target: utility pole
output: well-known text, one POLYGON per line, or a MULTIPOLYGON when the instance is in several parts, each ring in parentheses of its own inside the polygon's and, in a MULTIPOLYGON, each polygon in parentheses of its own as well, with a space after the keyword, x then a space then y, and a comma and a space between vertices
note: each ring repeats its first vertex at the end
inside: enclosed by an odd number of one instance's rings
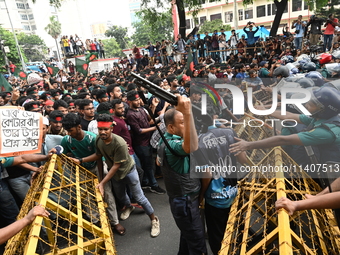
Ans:
POLYGON ((7 68, 8 74, 11 74, 9 66, 9 62, 4 48, 4 42, 6 41, 2 40, 1 33, 0 35, 0 48, 4 56, 5 61, 7 68))
POLYGON ((234 9, 234 24, 235 34, 237 29, 238 31, 238 11, 237 0, 234 0, 234 7, 233 5, 234 9))
POLYGON ((20 60, 21 60, 22 68, 25 72, 26 70, 26 66, 21 53, 20 47, 18 43, 18 42, 13 26, 11 18, 9 12, 7 5, 6 0, 4 0, 5 6, 8 16, 11 26, 13 35, 16 43, 16 47, 19 55, 20 60))

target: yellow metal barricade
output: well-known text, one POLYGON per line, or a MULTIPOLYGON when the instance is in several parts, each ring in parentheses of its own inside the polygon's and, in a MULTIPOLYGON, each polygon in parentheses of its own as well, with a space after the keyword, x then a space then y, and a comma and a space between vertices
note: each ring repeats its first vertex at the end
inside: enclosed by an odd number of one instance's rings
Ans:
MULTIPOLYGON (((281 147, 267 150, 255 150, 247 152, 248 157, 253 164, 249 168, 249 174, 239 182, 238 194, 231 209, 221 249, 219 255, 235 254, 278 254, 282 255, 299 254, 313 255, 320 254, 340 254, 339 237, 339 230, 336 224, 331 210, 310 210, 297 212, 290 217, 285 210, 275 211, 275 201, 284 196, 294 201, 304 199, 306 194, 316 194, 321 191, 320 186, 304 172, 300 168, 286 153, 281 147)), ((263 139, 272 135, 271 127, 253 128, 240 126, 235 128, 238 136, 248 141, 254 141, 263 139)), ((246 118, 252 118, 249 114, 246 118)))
POLYGON ((53 155, 50 161, 45 164, 44 168, 32 185, 21 209, 18 219, 23 218, 34 205, 40 204, 48 210, 51 214, 49 218, 37 217, 32 224, 28 226, 15 236, 9 240, 4 254, 9 255, 28 254, 26 255, 43 254, 57 255, 66 254, 75 254, 79 255, 84 254, 103 254, 112 255, 116 254, 113 237, 109 221, 107 217, 103 200, 99 190, 95 188, 98 183, 97 177, 84 168, 76 164, 64 155, 59 156, 53 155))

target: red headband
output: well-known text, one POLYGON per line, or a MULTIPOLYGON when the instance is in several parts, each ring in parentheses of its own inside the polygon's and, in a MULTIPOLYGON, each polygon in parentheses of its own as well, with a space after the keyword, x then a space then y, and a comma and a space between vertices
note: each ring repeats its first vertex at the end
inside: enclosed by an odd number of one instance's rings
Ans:
POLYGON ((33 104, 32 107, 34 108, 38 108, 38 105, 37 104, 33 104))
POLYGON ((63 121, 62 120, 62 117, 56 117, 55 120, 59 122, 63 121))
POLYGON ((112 122, 108 122, 101 121, 97 122, 98 129, 99 128, 108 128, 112 127, 112 122))
POLYGON ((72 103, 69 103, 69 106, 74 106, 74 105, 73 101, 72 103))

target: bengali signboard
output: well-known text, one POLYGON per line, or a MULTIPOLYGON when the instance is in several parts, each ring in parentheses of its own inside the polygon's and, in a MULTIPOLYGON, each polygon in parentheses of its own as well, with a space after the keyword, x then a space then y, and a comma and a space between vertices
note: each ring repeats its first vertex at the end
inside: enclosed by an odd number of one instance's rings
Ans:
POLYGON ((43 122, 43 118, 41 114, 33 112, 21 110, 17 107, 11 106, 0 107, 0 156, 15 156, 24 154, 35 153, 41 153, 42 137, 43 133, 42 130, 43 122))

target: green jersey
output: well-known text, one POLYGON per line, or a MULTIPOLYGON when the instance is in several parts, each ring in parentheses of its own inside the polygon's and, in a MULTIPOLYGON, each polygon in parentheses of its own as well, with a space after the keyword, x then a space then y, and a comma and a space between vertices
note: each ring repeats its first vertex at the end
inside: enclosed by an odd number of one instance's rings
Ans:
MULTIPOLYGON (((81 158, 83 158, 91 155, 95 153, 96 151, 95 145, 96 135, 93 133, 88 131, 84 131, 84 138, 80 141, 77 140, 67 135, 62 139, 61 144, 64 149, 64 154, 71 153, 76 157, 81 158)), ((92 162, 86 162, 82 163, 82 166, 88 169, 92 169, 96 166, 96 162, 92 162)))

